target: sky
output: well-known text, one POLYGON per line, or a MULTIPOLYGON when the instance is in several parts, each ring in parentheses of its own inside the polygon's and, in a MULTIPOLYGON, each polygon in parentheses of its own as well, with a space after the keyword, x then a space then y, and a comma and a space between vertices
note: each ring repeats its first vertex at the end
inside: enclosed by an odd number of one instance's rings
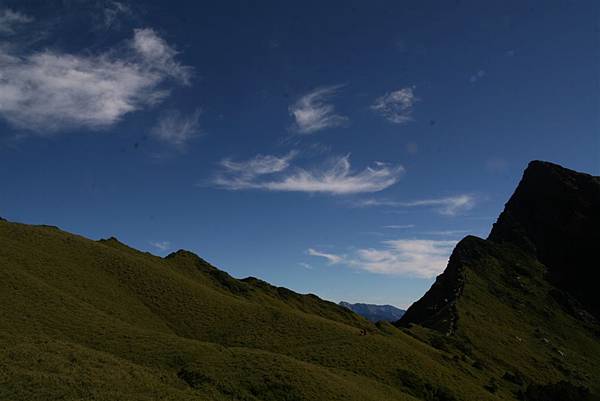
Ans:
POLYGON ((133 247, 162 256, 179 249, 190 250, 237 278, 255 276, 275 284, 330 300, 394 305, 405 308, 424 294, 443 269, 456 242, 467 235, 486 237, 530 160, 541 159, 600 176, 600 4, 594 1, 387 1, 223 2, 98 0, 0 1, 0 217, 29 224, 49 224, 96 240, 113 236, 133 247))

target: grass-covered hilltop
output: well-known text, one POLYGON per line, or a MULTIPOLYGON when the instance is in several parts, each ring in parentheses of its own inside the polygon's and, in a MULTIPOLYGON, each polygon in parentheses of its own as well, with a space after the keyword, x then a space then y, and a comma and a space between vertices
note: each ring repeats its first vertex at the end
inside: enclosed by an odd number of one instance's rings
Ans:
POLYGON ((468 236, 456 246, 445 271, 430 289, 397 323, 372 323, 345 308, 311 295, 300 295, 254 278, 236 279, 183 249, 162 258, 130 248, 113 238, 96 242, 49 226, 34 226, 0 220, 0 400, 259 400, 263 401, 338 400, 376 401, 395 400, 593 400, 600 391, 600 311, 594 276, 600 261, 600 179, 544 162, 532 162, 487 240, 468 236))

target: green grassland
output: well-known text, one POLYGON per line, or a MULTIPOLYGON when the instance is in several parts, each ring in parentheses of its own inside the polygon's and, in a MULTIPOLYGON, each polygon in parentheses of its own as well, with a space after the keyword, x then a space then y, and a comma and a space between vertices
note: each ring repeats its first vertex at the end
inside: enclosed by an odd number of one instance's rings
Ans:
POLYGON ((94 241, 47 226, 34 226, 0 221, 0 400, 328 400, 510 400, 528 383, 550 383, 565 379, 598 391, 594 378, 600 377, 600 345, 592 330, 547 300, 547 285, 537 272, 523 278, 528 292, 522 295, 520 286, 512 288, 511 273, 504 268, 514 263, 524 263, 521 255, 497 249, 482 251, 482 264, 473 260, 465 263, 464 274, 467 279, 462 296, 457 302, 459 330, 451 337, 421 326, 400 329, 385 323, 374 325, 344 308, 310 295, 300 295, 253 278, 238 280, 217 269, 190 252, 180 251, 163 258, 134 250, 114 239, 94 241), (502 378, 509 371, 526 380, 522 386, 502 378))

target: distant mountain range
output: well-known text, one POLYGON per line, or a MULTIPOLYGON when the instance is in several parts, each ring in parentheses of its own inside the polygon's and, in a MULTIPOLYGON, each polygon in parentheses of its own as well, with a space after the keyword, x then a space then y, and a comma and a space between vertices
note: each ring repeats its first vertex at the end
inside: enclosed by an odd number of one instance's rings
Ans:
MULTIPOLYGON (((93 400, 330 401, 430 401, 511 400, 534 401, 598 400, 600 389, 600 313, 596 274, 600 263, 600 179, 550 163, 532 161, 487 239, 468 236, 457 244, 447 266, 426 294, 392 324, 382 320, 374 323, 337 304, 272 285, 253 277, 238 280, 189 251, 181 250, 162 258, 129 247, 114 238, 95 241, 48 226, 25 225, 0 219, 0 400, 93 400)), ((364 315, 372 318, 385 307, 365 305, 364 315)))
POLYGON ((390 305, 380 305, 360 303, 356 303, 352 304, 347 302, 341 301, 339 305, 351 310, 372 322, 384 321, 393 322, 397 321, 404 315, 405 311, 390 305))

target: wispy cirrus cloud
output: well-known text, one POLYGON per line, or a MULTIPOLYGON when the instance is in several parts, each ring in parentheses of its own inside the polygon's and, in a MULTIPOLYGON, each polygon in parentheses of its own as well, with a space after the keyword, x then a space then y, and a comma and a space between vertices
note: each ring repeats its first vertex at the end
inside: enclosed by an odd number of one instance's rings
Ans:
POLYGON ((307 251, 307 255, 319 257, 326 259, 329 264, 336 264, 341 262, 344 261, 344 256, 323 252, 318 251, 310 247, 307 251))
POLYGON ((183 114, 176 110, 171 110, 162 114, 159 118, 156 124, 150 131, 153 136, 162 141, 181 149, 186 145, 188 141, 199 134, 200 130, 199 124, 200 110, 197 110, 190 114, 183 114))
POLYGON ((384 228, 389 229, 408 229, 413 228, 416 226, 413 224, 406 224, 404 225, 388 225, 384 226, 384 228))
POLYGON ((292 151, 287 154, 282 156, 266 155, 258 155, 248 160, 242 161, 235 161, 228 158, 222 160, 220 163, 222 169, 214 179, 214 183, 219 187, 230 190, 259 189, 267 189, 263 185, 262 179, 267 176, 284 171, 290 166, 290 163, 296 156, 298 152, 292 151))
POLYGON ((289 107, 289 112, 295 121, 292 129, 301 134, 311 134, 324 129, 343 125, 347 123, 348 119, 347 117, 336 113, 334 105, 328 101, 337 94, 342 85, 319 87, 304 95, 289 107))
POLYGON ((28 23, 32 22, 34 20, 33 17, 24 14, 10 9, 4 9, 0 11, 0 34, 10 34, 14 33, 17 26, 28 23))
POLYGON ((358 250, 356 259, 350 261, 352 266, 374 273, 413 276, 423 278, 432 278, 442 272, 446 266, 450 255, 457 241, 444 241, 420 239, 400 239, 396 240, 383 241, 383 248, 367 248, 358 250))
POLYGON ((467 194, 463 194, 455 196, 407 201, 399 201, 384 199, 365 199, 354 202, 354 205, 360 207, 370 207, 383 206, 397 208, 430 207, 442 215, 454 216, 465 212, 473 208, 476 203, 476 199, 473 195, 467 194))
POLYGON ((300 167, 291 167, 290 161, 296 156, 297 152, 291 152, 283 157, 259 155, 252 159, 241 162, 235 162, 229 159, 224 159, 221 163, 222 170, 216 176, 214 184, 222 188, 231 190, 254 189, 273 191, 319 193, 338 195, 377 192, 385 189, 393 185, 398 181, 405 171, 402 166, 378 162, 371 166, 357 172, 351 170, 350 155, 333 158, 325 166, 308 170, 300 167))
POLYGON ((399 239, 383 241, 380 248, 359 248, 350 256, 320 252, 311 248, 307 251, 309 255, 322 257, 328 260, 329 264, 343 264, 349 267, 377 274, 394 275, 423 278, 432 278, 441 273, 446 266, 450 255, 457 241, 421 239, 399 239))
POLYGON ((394 91, 390 92, 376 99, 374 103, 371 105, 371 109, 378 113, 390 122, 397 124, 404 124, 412 121, 413 106, 419 99, 415 96, 413 87, 407 87, 394 91))
POLYGON ((160 251, 165 251, 171 248, 171 243, 168 241, 151 241, 150 244, 151 245, 155 248, 160 251))
POLYGON ((33 131, 40 134, 49 134, 60 130, 78 128, 98 129, 110 126, 118 122, 127 114, 157 104, 170 94, 170 83, 189 84, 193 69, 176 61, 177 52, 151 28, 134 30, 132 38, 123 44, 96 55, 63 53, 55 50, 28 51, 14 46, 0 46, 0 116, 16 127, 33 131))

